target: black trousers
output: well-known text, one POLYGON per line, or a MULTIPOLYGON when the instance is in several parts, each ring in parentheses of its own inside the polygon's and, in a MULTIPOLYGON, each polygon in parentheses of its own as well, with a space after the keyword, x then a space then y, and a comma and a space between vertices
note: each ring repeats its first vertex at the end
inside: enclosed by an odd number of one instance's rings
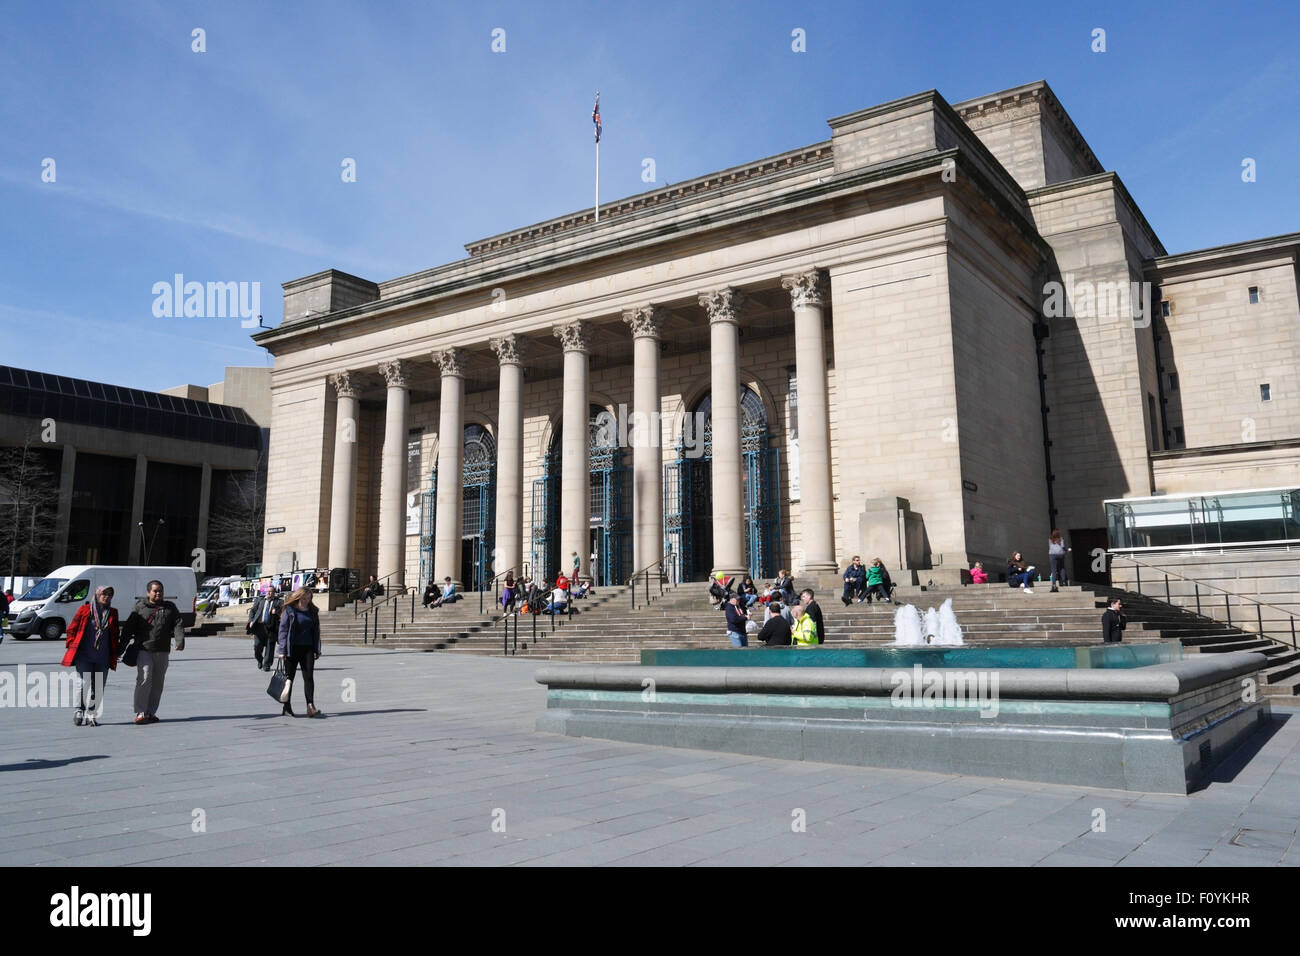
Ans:
POLYGON ((270 633, 268 625, 260 623, 253 624, 254 642, 253 649, 255 658, 264 669, 269 670, 273 667, 276 645, 276 638, 270 633))
POLYGON ((290 646, 285 663, 287 677, 292 681, 300 664, 302 668, 303 684, 305 700, 308 705, 314 705, 314 676, 315 650, 312 645, 290 646))

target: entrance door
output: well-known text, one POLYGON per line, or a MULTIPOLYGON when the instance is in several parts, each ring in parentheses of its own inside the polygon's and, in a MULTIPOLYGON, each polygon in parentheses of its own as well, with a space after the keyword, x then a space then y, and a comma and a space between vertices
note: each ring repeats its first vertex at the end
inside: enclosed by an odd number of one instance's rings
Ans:
POLYGON ((1068 544, 1072 548, 1071 555, 1072 582, 1082 582, 1106 585, 1111 584, 1108 564, 1101 560, 1108 546, 1107 529, 1070 529, 1068 544), (1100 565, 1104 570, 1100 572, 1093 570, 1094 564, 1100 565))

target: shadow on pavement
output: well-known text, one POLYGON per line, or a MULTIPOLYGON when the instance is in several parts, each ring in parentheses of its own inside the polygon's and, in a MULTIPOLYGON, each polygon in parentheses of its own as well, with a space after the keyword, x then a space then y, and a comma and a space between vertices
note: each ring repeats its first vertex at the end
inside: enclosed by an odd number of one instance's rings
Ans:
POLYGON ((30 758, 24 763, 0 765, 0 772, 37 769, 49 769, 61 767, 76 763, 93 760, 105 759, 110 755, 102 754, 67 758, 58 760, 52 760, 37 758, 30 758))

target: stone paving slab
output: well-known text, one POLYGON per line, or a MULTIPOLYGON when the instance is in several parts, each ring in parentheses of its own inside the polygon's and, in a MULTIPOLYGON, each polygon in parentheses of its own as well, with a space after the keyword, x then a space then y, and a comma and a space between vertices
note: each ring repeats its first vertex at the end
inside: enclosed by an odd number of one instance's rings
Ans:
MULTIPOLYGON (((0 864, 25 866, 494 865, 710 865, 1251 866, 1300 864, 1300 810, 1294 798, 1300 779, 1300 721, 1295 710, 1281 707, 1250 759, 1225 766, 1207 788, 1185 797, 963 776, 819 764, 537 734, 532 727, 545 706, 545 689, 535 682, 536 661, 349 648, 322 657, 315 697, 325 719, 283 718, 237 638, 194 638, 172 659, 158 724, 136 727, 129 712, 134 671, 122 668, 110 678, 102 727, 74 728, 69 708, 24 706, 0 709, 0 864), (1106 830, 1094 831, 1097 808, 1105 811, 1106 830)), ((57 674, 62 644, 6 641, 0 645, 0 671, 57 674)), ((294 708, 306 710, 297 686, 294 708)))

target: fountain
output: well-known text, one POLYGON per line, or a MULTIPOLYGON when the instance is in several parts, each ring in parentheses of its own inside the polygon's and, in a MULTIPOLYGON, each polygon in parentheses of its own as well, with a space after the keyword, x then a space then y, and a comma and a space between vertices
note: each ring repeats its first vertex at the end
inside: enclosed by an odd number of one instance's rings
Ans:
POLYGON ((938 613, 939 624, 938 635, 932 642, 933 644, 949 646, 958 646, 964 644, 961 627, 958 623, 952 607, 952 598, 947 598, 943 603, 938 613))
POLYGON ((918 610, 915 606, 908 604, 898 608, 895 614, 895 637, 894 644, 902 646, 921 646, 925 644, 920 616, 918 610))

